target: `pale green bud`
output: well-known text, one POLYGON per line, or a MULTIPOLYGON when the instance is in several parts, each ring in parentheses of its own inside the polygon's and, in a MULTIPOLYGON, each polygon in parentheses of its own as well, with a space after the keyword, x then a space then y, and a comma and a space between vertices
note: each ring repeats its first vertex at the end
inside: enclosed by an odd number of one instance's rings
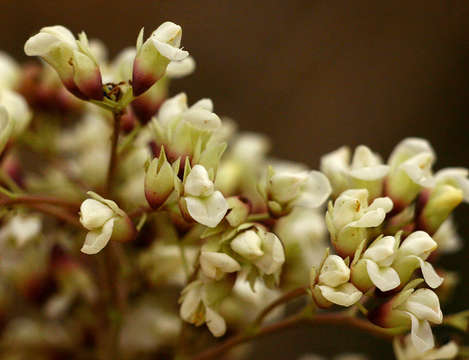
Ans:
POLYGON ((250 205, 238 197, 231 197, 227 198, 228 208, 228 212, 225 218, 232 227, 236 227, 240 225, 245 222, 250 212, 250 205))
POLYGON ((460 189, 451 185, 441 184, 443 185, 438 185, 428 193, 420 196, 427 197, 426 201, 421 198, 421 202, 425 202, 423 209, 418 219, 419 227, 430 234, 434 234, 440 226, 448 217, 452 212, 463 200, 463 191, 460 189))
POLYGON ((176 176, 171 165, 167 160, 163 146, 161 149, 159 158, 153 159, 147 169, 145 176, 145 197, 152 208, 157 209, 165 202, 172 192, 174 188, 175 176, 176 176))

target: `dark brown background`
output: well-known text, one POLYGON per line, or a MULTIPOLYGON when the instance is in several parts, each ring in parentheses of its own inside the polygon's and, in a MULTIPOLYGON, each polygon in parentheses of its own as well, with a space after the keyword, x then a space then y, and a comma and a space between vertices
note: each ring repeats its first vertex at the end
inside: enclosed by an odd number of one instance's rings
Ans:
MULTIPOLYGON (((273 140, 273 153, 278 156, 304 162, 317 168, 320 155, 343 144, 354 146, 363 143, 387 156, 394 145, 402 138, 408 136, 421 136, 429 139, 437 150, 439 157, 438 167, 457 165, 469 167, 467 152, 469 144, 469 2, 447 0, 407 1, 257 0, 219 1, 197 0, 169 0, 163 1, 134 0, 92 1, 0 0, 0 47, 20 58, 24 58, 22 51, 24 40, 45 25, 62 24, 77 32, 85 29, 90 37, 99 37, 107 43, 113 55, 126 46, 133 45, 141 25, 146 27, 147 35, 166 19, 184 26, 183 44, 197 60, 198 71, 189 78, 175 82, 174 90, 188 92, 191 103, 202 97, 210 97, 215 101, 216 112, 236 119, 242 129, 267 133, 273 140)), ((367 344, 367 337, 334 330, 319 333, 308 328, 261 341, 262 351, 255 357, 259 359, 294 359, 298 352, 319 350, 334 353, 347 349, 383 353, 387 348, 367 344)), ((463 284, 459 289, 452 311, 469 305, 468 287, 469 283, 468 251, 466 247, 461 254, 444 260, 448 268, 463 271, 463 284)), ((458 213, 461 233, 468 235, 469 206, 465 205, 458 213)))

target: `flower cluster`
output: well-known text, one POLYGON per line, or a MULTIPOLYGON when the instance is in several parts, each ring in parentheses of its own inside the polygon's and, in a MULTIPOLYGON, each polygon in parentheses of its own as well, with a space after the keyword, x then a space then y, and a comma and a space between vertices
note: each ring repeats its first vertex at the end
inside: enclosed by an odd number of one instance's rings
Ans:
MULTIPOLYGON (((206 97, 192 103, 185 93, 170 95, 171 82, 195 71, 195 61, 181 45, 182 28, 171 22, 164 22, 145 40, 142 28, 134 47, 125 49, 110 61, 103 43, 80 32, 77 39, 65 26, 46 26, 24 44, 25 54, 40 57, 44 62, 19 65, 7 55, 0 52, 0 248, 0 342, 7 358, 195 358, 199 360, 222 359, 222 353, 237 344, 300 323, 342 323, 392 339, 397 359, 454 359, 467 351, 455 338, 445 345, 431 327, 444 324, 467 332, 469 313, 465 312, 445 316, 441 308, 450 297, 458 276, 437 264, 440 255, 462 248, 451 213, 462 202, 469 201, 469 170, 460 167, 433 171, 436 154, 426 139, 406 138, 394 148, 387 162, 363 144, 353 152, 345 146, 322 157, 319 172, 303 164, 269 158, 270 141, 261 134, 238 132, 234 120, 217 115, 213 102, 206 97), (297 314, 282 319, 286 303, 296 298, 303 307, 297 314), (241 333, 225 341, 216 339, 237 331, 241 333)), ((362 355, 344 355, 334 359, 363 359, 362 355)), ((242 358, 242 351, 230 354, 230 359, 242 358)), ((313 354, 303 359, 320 359, 313 354)))

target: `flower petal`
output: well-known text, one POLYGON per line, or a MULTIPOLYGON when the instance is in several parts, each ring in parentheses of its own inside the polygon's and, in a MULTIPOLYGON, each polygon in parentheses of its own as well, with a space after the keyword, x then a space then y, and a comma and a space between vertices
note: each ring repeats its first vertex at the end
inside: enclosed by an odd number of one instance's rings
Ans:
POLYGON ((212 334, 216 337, 219 337, 224 335, 226 331, 226 324, 224 318, 219 314, 215 311, 209 307, 206 307, 205 317, 207 326, 212 334))
POLYGON ((310 208, 316 208, 322 205, 329 197, 332 191, 330 183, 327 177, 322 173, 318 171, 311 171, 309 175, 304 183, 302 188, 302 192, 298 199, 295 201, 295 205, 310 208))
POLYGON ((99 228, 103 226, 105 222, 109 220, 114 214, 113 210, 106 205, 94 199, 87 199, 80 205, 80 221, 85 228, 89 230, 94 230, 99 228))
POLYGON ((88 232, 84 243, 81 249, 81 253, 82 252, 89 255, 95 254, 102 250, 106 246, 112 235, 115 218, 111 218, 113 219, 108 220, 100 230, 92 231, 88 232))
POLYGON ((399 286, 400 284, 400 279, 398 274, 393 268, 389 267, 380 267, 374 262, 370 260, 365 260, 366 262, 368 275, 375 286, 383 292, 391 290, 399 286))
POLYGON ((184 190, 188 195, 196 197, 203 196, 208 196, 213 193, 214 185, 210 179, 207 170, 202 165, 196 164, 191 170, 189 174, 186 179, 184 190))
POLYGON ((196 221, 201 224, 205 225, 209 227, 213 227, 217 226, 224 217, 228 209, 228 204, 220 191, 217 191, 207 198, 202 199, 194 197, 185 197, 188 211, 191 217, 196 221))
POLYGON ((419 353, 423 353, 433 348, 435 344, 434 339, 430 325, 427 320, 420 320, 411 313, 407 312, 407 314, 411 320, 411 339, 413 344, 415 348, 419 353))
POLYGON ((323 296, 329 301, 338 305, 347 307, 352 305, 359 301, 363 294, 351 283, 347 283, 335 288, 324 285, 318 285, 319 288, 323 296))

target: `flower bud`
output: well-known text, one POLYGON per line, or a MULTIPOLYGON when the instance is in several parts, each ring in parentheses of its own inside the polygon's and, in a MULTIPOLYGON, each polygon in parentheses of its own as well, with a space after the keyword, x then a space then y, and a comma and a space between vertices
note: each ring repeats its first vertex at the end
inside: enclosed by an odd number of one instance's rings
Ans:
POLYGON ((464 201, 469 203, 469 170, 465 168, 446 168, 437 172, 434 177, 437 185, 448 184, 446 185, 451 185, 459 189, 463 192, 464 201))
POLYGON ((422 195, 420 200, 424 205, 418 220, 418 224, 419 228, 433 235, 452 212, 463 200, 463 191, 451 185, 442 184, 435 187, 435 188, 422 195))
POLYGON ((163 78, 152 86, 144 93, 131 102, 132 108, 142 124, 145 124, 149 122, 153 116, 155 116, 168 94, 168 82, 163 78))
POLYGON ((82 99, 89 99, 100 100, 103 98, 101 74, 96 60, 92 54, 86 35, 81 32, 78 42, 69 30, 62 26, 52 26, 42 28, 39 33, 30 38, 25 44, 25 53, 29 56, 40 56, 56 70, 66 88, 76 96, 82 99))
POLYGON ((207 251, 202 251, 200 257, 200 263, 202 271, 206 276, 210 278, 215 280, 219 280, 223 277, 225 273, 229 273, 239 271, 241 268, 240 264, 230 256, 224 253, 219 252, 207 251))
POLYGON ((107 200, 96 194, 91 191, 87 193, 91 197, 83 202, 80 208, 80 221, 85 228, 89 231, 87 235, 81 251, 87 254, 95 254, 102 250, 107 244, 110 239, 121 242, 131 241, 135 236, 135 229, 132 222, 125 212, 120 209, 114 201, 107 200))
POLYGON ((336 199, 333 206, 329 203, 329 208, 326 214, 326 223, 332 238, 332 242, 336 250, 342 257, 353 256, 356 250, 362 241, 369 238, 368 228, 376 227, 382 224, 385 219, 386 215, 392 208, 392 201, 388 198, 377 198, 368 207, 368 191, 365 189, 352 189, 344 192, 336 199))
POLYGON ((245 222, 250 212, 250 204, 245 201, 239 197, 231 197, 227 199, 228 206, 228 210, 229 209, 225 218, 232 227, 236 227, 240 225, 245 222))
POLYGON ((247 230, 237 235, 231 242, 231 246, 232 250, 247 259, 253 261, 261 257, 264 253, 261 247, 262 245, 262 240, 257 231, 255 230, 247 230))
POLYGON ((145 175, 145 196, 150 206, 154 209, 158 209, 167 199, 174 189, 175 174, 172 167, 167 160, 164 150, 164 146, 161 149, 159 158, 154 158, 149 165, 145 175))
POLYGON ((165 74, 168 64, 172 61, 180 61, 185 59, 190 53, 179 48, 181 43, 182 31, 181 27, 171 22, 165 22, 159 26, 145 42, 143 42, 143 28, 141 31, 137 43, 137 52, 133 67, 133 78, 132 82, 133 92, 135 96, 139 96, 147 90, 165 74))

